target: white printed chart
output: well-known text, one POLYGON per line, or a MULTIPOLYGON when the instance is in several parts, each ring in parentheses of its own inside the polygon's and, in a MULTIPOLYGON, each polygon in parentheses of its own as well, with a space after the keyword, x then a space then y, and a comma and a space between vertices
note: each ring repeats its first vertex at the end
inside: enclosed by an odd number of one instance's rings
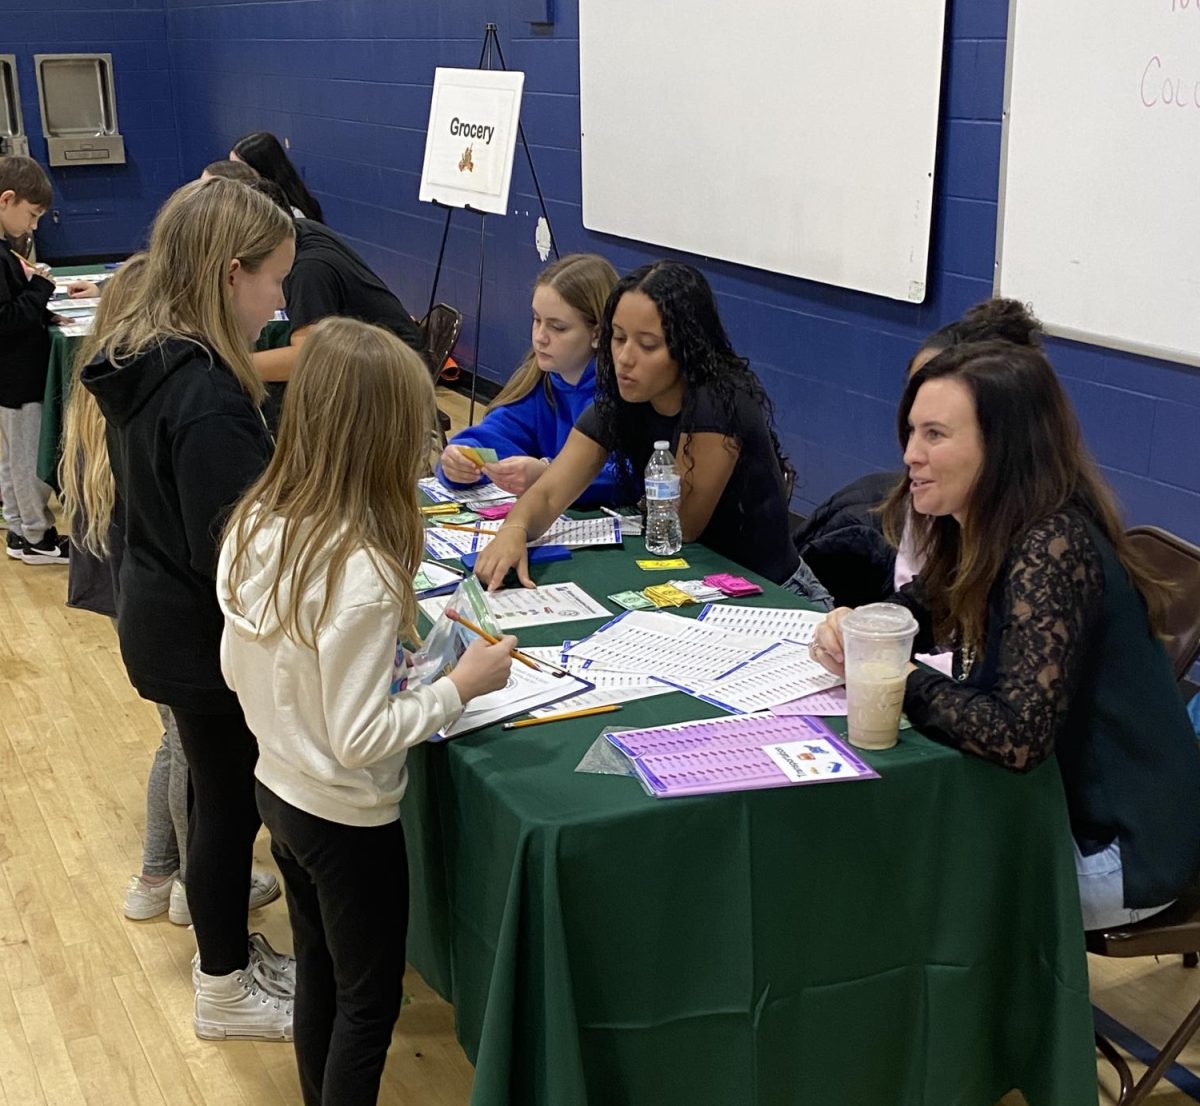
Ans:
POLYGON ((719 627, 738 633, 765 637, 773 641, 787 640, 808 645, 813 639, 817 628, 827 616, 824 612, 784 608, 748 607, 725 605, 718 606, 710 605, 697 616, 697 620, 709 626, 719 627))
MULTIPOLYGON (((610 617, 609 611, 573 582, 540 586, 533 589, 517 588, 485 593, 485 601, 498 628, 504 631, 533 626, 610 617)), ((440 616, 449 602, 451 596, 440 596, 422 600, 420 606, 433 622, 440 616)))
POLYGON ((773 644, 754 657, 712 680, 688 685, 675 681, 668 681, 699 699, 735 713, 748 713, 776 707, 814 693, 825 691, 844 682, 841 678, 830 673, 809 657, 807 646, 785 642, 773 644))
POLYGON ((569 657, 587 660, 586 670, 601 669, 658 676, 662 678, 695 681, 710 680, 754 656, 764 645, 761 639, 732 633, 724 629, 706 626, 694 620, 660 612, 632 611, 619 616, 595 633, 574 644, 568 651, 569 657))

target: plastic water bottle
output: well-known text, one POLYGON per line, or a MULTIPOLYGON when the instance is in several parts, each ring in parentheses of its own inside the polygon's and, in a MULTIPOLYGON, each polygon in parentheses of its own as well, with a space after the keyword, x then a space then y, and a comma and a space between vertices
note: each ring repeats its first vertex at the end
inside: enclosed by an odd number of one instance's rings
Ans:
POLYGON ((645 547, 647 552, 659 556, 676 554, 682 547, 682 534, 679 514, 680 492, 680 479, 675 470, 675 463, 667 441, 655 441, 653 453, 645 470, 645 495, 647 514, 645 533, 645 547))

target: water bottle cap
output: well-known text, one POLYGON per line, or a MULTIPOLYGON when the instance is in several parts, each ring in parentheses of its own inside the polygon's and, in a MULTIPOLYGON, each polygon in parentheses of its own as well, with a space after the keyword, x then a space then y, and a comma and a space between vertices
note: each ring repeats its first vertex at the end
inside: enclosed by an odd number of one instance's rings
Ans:
POLYGON ((654 441, 654 447, 655 451, 665 451, 669 449, 669 441, 665 440, 654 441))

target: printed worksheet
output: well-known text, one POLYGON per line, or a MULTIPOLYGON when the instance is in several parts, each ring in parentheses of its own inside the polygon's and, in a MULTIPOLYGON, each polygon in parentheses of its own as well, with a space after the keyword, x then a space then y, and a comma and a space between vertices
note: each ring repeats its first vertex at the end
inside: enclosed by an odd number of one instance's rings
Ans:
POLYGON ((844 717, 848 715, 848 710, 845 687, 843 685, 807 695, 802 698, 771 707, 772 714, 785 717, 802 715, 819 716, 835 716, 844 717))
POLYGON ((515 499, 516 497, 489 483, 465 488, 448 488, 435 477, 431 476, 418 480, 418 487, 433 503, 454 502, 469 504, 485 504, 515 499))
POLYGON ((843 679, 830 673, 808 655, 808 646, 784 642, 773 644, 752 658, 709 681, 689 684, 674 680, 667 681, 699 699, 735 713, 750 713, 776 707, 809 694, 822 691, 843 683, 843 679))
MULTIPOLYGON (((506 687, 470 700, 458 720, 437 735, 433 740, 458 736, 563 700, 569 699, 592 690, 589 682, 567 675, 544 672, 513 662, 506 687)), ((572 709, 564 706, 558 709, 572 709)))
POLYGON ((566 708, 561 705, 529 711, 536 716, 551 713, 560 709, 573 710, 626 702, 670 693, 676 689, 661 682, 642 676, 602 671, 591 671, 583 677, 595 686, 594 690, 572 697, 566 708))
MULTIPOLYGON (((516 588, 484 593, 488 608, 498 628, 505 632, 524 627, 610 617, 609 611, 573 582, 545 585, 532 589, 516 588)), ((421 609, 434 621, 440 615, 449 601, 449 596, 438 596, 420 601, 421 609)))
POLYGON ((813 640, 816 629, 826 618, 825 612, 783 608, 748 607, 723 604, 708 606, 697 616, 697 620, 714 627, 720 627, 734 632, 768 638, 773 641, 787 640, 807 645, 813 640))
POLYGON ((689 683, 712 679, 756 655, 764 646, 762 639, 746 636, 720 628, 706 626, 694 620, 658 611, 631 611, 620 615, 591 635, 577 642, 567 651, 569 657, 589 661, 585 671, 602 669, 656 676, 689 683))

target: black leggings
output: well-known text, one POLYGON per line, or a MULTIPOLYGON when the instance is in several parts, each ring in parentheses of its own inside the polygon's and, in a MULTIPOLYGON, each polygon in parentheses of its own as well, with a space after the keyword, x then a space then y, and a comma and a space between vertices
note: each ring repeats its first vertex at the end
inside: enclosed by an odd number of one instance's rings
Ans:
POLYGON ((394 1025, 401 1009, 408 907, 408 874, 404 835, 401 821, 366 828, 331 822, 295 808, 259 783, 258 804, 272 836, 272 851, 284 876, 297 965, 294 1023, 294 1045, 305 1106, 375 1106, 394 1025))
POLYGON ((257 742, 241 713, 205 714, 172 707, 188 766, 193 797, 189 818, 186 892, 204 973, 221 976, 246 967, 248 960, 248 900, 253 844, 261 823, 255 800, 254 769, 258 754, 257 742))

